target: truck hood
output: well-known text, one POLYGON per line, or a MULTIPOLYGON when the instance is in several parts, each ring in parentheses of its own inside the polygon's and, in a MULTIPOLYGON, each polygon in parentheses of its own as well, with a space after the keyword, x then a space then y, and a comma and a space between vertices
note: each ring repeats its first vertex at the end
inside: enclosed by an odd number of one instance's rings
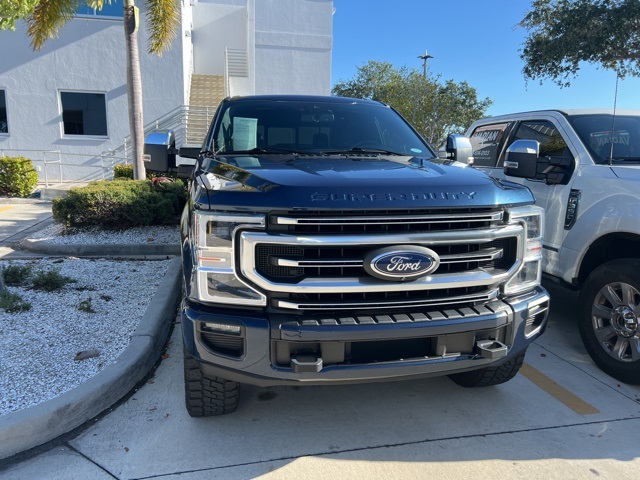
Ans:
MULTIPOLYGON (((490 206, 532 203, 533 197, 527 188, 516 184, 491 178, 479 171, 456 162, 409 156, 367 154, 363 155, 308 155, 220 156, 203 159, 203 168, 209 181, 199 183, 206 185, 207 203, 213 208, 217 205, 244 205, 248 207, 262 206, 292 208, 397 208, 490 206)), ((200 207, 208 208, 204 203, 200 207)))

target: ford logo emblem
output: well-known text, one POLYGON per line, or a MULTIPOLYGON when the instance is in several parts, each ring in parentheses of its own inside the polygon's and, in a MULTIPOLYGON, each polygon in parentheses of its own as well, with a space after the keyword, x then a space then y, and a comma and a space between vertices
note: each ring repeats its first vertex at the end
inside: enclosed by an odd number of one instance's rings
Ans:
POLYGON ((406 245, 401 246, 394 246, 374 250, 368 253, 364 260, 364 268, 370 275, 384 280, 399 281, 411 280, 423 276, 430 274, 438 268, 440 261, 438 254, 432 250, 425 247, 406 245))

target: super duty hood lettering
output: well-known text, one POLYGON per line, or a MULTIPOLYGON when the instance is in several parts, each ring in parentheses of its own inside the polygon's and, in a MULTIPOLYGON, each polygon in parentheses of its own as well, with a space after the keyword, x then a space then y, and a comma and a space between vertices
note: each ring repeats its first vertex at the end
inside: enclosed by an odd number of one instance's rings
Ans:
POLYGON ((370 194, 356 193, 345 193, 341 194, 329 193, 315 193, 311 195, 311 201, 318 202, 329 201, 350 201, 354 202, 367 201, 375 202, 376 201, 404 201, 427 200, 473 200, 477 192, 427 192, 425 193, 374 193, 370 194))

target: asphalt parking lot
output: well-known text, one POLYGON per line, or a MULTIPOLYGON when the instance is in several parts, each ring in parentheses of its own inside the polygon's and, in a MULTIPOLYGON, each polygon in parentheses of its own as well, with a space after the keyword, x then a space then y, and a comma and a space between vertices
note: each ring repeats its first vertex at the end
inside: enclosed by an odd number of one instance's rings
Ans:
POLYGON ((446 378, 350 386, 258 388, 244 385, 238 412, 220 418, 190 419, 183 406, 180 325, 176 325, 166 357, 155 371, 153 378, 111 412, 85 426, 80 433, 39 450, 38 454, 4 466, 0 479, 141 478, 178 478, 182 479, 295 478, 490 478, 636 479, 640 470, 640 388, 619 383, 598 370, 584 351, 572 316, 575 309, 576 295, 549 284, 553 299, 552 314, 548 331, 529 350, 522 373, 504 385, 482 389, 462 389, 446 378))

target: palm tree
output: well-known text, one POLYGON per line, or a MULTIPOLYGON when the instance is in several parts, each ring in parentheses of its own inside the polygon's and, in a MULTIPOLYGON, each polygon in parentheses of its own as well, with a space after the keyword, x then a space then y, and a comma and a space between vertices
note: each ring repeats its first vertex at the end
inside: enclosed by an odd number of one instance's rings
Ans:
MULTIPOLYGON (((4 18, 0 24, 0 28, 12 28, 16 18, 26 18, 28 25, 27 32, 31 39, 33 49, 40 50, 47 40, 56 37, 59 31, 76 13, 82 2, 100 11, 105 3, 111 4, 111 0, 25 0, 16 3, 22 7, 14 12, 0 12, 4 18)), ((123 0, 127 71, 127 85, 130 129, 133 146, 134 179, 144 179, 146 175, 143 159, 143 146, 144 142, 141 76, 138 50, 137 29, 139 18, 139 12, 134 0, 123 0)), ((155 53, 159 55, 168 48, 177 33, 181 9, 179 0, 146 0, 147 13, 146 18, 149 31, 149 53, 155 53)))

